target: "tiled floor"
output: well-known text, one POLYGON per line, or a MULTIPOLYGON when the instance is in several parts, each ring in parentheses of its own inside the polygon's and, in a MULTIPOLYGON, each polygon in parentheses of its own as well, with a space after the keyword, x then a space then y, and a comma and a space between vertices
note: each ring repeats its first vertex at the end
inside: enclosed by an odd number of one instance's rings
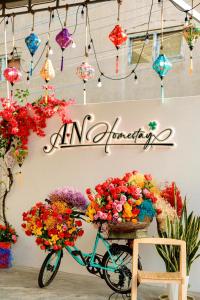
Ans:
MULTIPOLYGON (((27 268, 13 268, 9 269, 0 269, 0 300, 54 300, 99 300, 126 300, 120 296, 114 294, 111 298, 112 291, 109 289, 104 281, 96 277, 63 273, 59 272, 57 276, 51 285, 44 289, 40 289, 37 285, 38 270, 27 268)), ((139 288, 139 300, 156 300, 163 291, 158 288, 151 287, 146 285, 139 288)), ((195 300, 200 300, 200 295, 196 295, 195 300)))

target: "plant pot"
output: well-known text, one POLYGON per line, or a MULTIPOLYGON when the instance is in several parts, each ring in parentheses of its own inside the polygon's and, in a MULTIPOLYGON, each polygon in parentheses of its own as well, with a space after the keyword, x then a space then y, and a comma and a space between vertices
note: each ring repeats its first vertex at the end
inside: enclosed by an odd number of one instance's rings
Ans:
POLYGON ((11 267, 12 255, 11 248, 11 244, 8 242, 0 242, 0 268, 7 268, 11 267))
MULTIPOLYGON (((168 295, 161 295, 160 297, 159 295, 159 300, 169 300, 169 299, 168 295)), ((187 296, 187 300, 194 300, 196 299, 192 296, 187 296)), ((178 300, 178 299, 179 298, 175 299, 178 300)))
MULTIPOLYGON (((178 300, 178 284, 174 283, 167 285, 168 295, 163 295, 159 296, 159 299, 162 300, 178 300)), ((189 276, 186 276, 186 283, 188 289, 189 281, 189 276)), ((187 296, 187 300, 195 300, 195 298, 191 296, 187 296)))

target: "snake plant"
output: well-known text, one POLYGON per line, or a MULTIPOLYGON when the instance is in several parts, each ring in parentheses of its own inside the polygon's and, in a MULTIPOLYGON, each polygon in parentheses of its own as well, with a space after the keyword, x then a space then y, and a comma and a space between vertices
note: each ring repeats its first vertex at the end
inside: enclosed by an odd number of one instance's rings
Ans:
MULTIPOLYGON (((160 231, 158 226, 158 233, 160 237, 165 238, 169 238, 183 240, 186 242, 187 271, 187 275, 189 275, 192 264, 196 259, 200 257, 199 249, 200 245, 200 239, 199 235, 200 231, 200 216, 195 216, 193 211, 188 215, 186 200, 185 199, 181 217, 179 218, 177 217, 174 221, 170 221, 167 217, 166 223, 166 227, 164 231, 160 231)), ((165 262, 166 271, 171 272, 176 272, 179 270, 179 266, 180 248, 176 246, 159 245, 156 247, 159 254, 165 262)))

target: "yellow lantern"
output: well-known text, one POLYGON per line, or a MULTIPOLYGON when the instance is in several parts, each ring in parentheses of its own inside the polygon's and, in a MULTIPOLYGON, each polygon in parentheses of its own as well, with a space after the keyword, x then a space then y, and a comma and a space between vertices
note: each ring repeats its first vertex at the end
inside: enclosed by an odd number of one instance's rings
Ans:
POLYGON ((41 77, 48 83, 49 81, 55 77, 55 73, 51 60, 48 58, 46 58, 45 62, 40 72, 41 77))

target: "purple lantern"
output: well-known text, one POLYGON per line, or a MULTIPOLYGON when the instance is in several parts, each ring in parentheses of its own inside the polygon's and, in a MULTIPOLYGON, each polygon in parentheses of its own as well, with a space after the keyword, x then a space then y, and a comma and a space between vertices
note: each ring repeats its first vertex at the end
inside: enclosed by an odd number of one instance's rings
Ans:
MULTIPOLYGON (((58 43, 61 48, 62 52, 70 45, 73 43, 72 34, 71 35, 66 27, 64 27, 56 36, 56 42, 58 43)), ((61 71, 63 70, 63 66, 64 60, 63 54, 62 53, 61 67, 61 71)))

